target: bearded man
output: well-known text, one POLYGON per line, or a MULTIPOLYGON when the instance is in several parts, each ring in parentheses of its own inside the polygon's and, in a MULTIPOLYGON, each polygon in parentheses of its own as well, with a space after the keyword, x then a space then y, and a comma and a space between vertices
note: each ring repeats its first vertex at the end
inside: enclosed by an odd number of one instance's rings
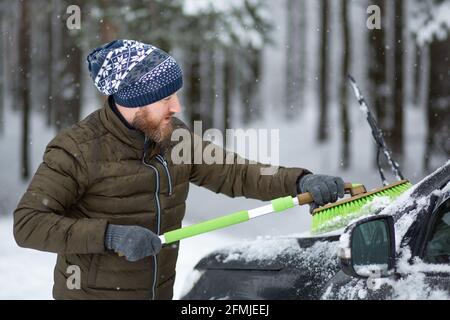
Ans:
MULTIPOLYGON (((264 165, 259 163, 240 163, 237 154, 231 154, 236 161, 209 164, 188 162, 175 164, 170 155, 174 145, 170 135, 176 128, 192 131, 180 120, 172 115, 181 111, 177 92, 182 86, 182 71, 177 62, 168 54, 157 47, 132 40, 115 40, 92 51, 87 58, 90 75, 99 91, 108 97, 104 106, 73 126, 63 130, 47 145, 43 159, 14 213, 14 236, 19 246, 57 253, 57 260, 54 272, 53 298, 58 299, 172 299, 179 243, 162 246, 159 235, 181 227, 184 215, 190 182, 233 197, 241 196, 268 201, 274 198, 310 191, 317 206, 336 200, 344 191, 342 179, 323 175, 315 175, 304 169, 279 167, 274 175, 261 175, 264 165)), ((210 144, 206 141, 200 141, 203 150, 210 144)), ((222 152, 228 160, 230 153, 222 152)))

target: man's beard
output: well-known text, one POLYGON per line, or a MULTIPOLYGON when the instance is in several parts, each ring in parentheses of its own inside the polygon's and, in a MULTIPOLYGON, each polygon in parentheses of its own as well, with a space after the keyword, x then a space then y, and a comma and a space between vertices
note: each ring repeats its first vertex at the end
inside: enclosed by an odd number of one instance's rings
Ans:
POLYGON ((170 143, 171 139, 171 135, 174 129, 172 117, 169 122, 164 122, 167 118, 163 118, 161 121, 157 121, 153 118, 151 116, 148 111, 144 109, 137 112, 134 119, 132 123, 133 127, 140 130, 158 146, 162 150, 166 149, 170 143))

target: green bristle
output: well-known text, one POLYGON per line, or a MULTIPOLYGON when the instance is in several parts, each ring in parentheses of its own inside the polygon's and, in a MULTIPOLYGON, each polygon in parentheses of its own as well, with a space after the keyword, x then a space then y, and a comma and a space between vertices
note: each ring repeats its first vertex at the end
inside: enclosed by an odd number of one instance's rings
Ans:
POLYGON ((392 201, 412 186, 410 182, 401 184, 365 197, 362 197, 353 201, 347 202, 322 211, 314 215, 312 219, 312 232, 315 233, 328 232, 343 227, 349 222, 345 219, 341 219, 338 221, 332 222, 337 218, 341 217, 342 218, 347 217, 347 219, 352 219, 356 218, 363 207, 372 201, 377 197, 383 196, 388 197, 392 201))
POLYGON ((329 218, 333 219, 334 218, 336 217, 337 213, 335 208, 331 208, 330 212, 329 213, 329 218))

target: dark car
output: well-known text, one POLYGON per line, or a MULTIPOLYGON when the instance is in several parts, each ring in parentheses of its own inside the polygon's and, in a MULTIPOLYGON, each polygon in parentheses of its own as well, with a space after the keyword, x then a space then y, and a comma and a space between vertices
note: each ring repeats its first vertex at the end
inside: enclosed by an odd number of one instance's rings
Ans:
POLYGON ((258 240, 229 247, 213 252, 199 261, 194 271, 199 276, 190 289, 181 299, 397 299, 450 299, 450 294, 450 161, 414 186, 391 204, 351 223, 339 234, 329 234, 318 237, 281 237, 258 240))

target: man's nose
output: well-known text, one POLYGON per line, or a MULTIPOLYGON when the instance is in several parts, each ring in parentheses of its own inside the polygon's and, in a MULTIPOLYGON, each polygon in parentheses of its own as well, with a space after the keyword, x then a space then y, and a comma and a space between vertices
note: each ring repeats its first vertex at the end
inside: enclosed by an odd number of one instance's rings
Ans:
POLYGON ((169 107, 169 111, 172 113, 177 113, 181 111, 181 107, 178 99, 175 100, 175 101, 171 103, 169 107))

